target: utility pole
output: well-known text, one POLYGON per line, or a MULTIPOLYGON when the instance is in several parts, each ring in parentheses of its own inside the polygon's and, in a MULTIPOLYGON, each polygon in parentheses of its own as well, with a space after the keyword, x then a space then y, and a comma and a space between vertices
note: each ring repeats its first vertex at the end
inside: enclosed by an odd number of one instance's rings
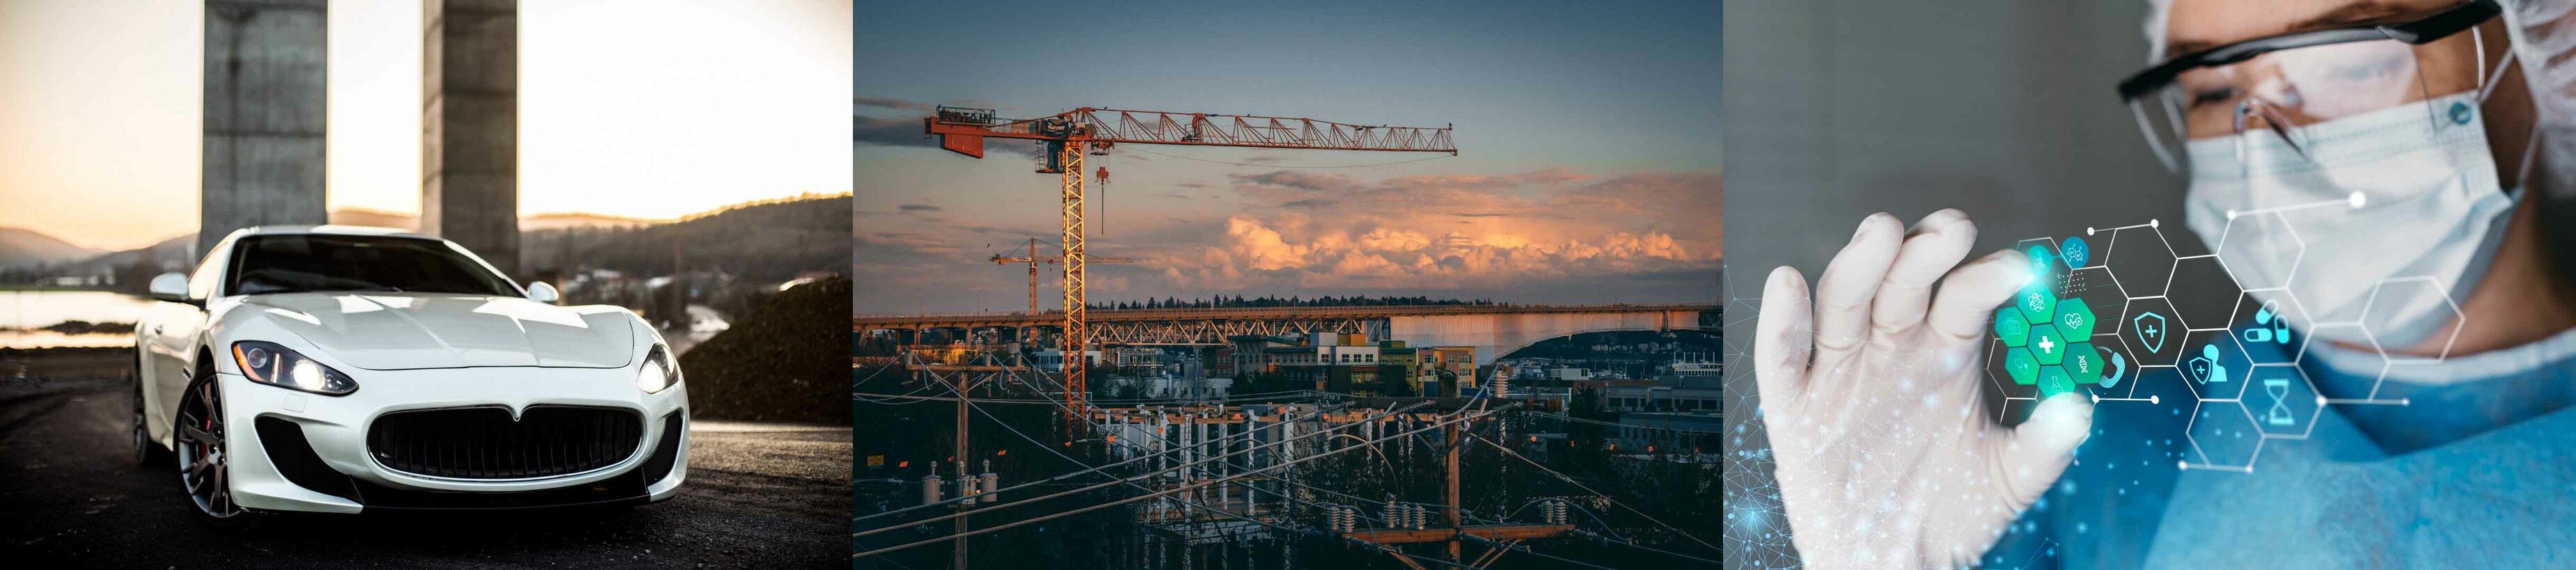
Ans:
MULTIPOLYGON (((956 396, 954 454, 957 476, 956 480, 961 484, 961 491, 971 490, 970 476, 966 467, 969 451, 968 440, 969 430, 968 419, 970 400, 969 388, 953 374, 948 378, 956 396)), ((968 517, 964 513, 974 505, 975 501, 965 500, 966 492, 960 492, 960 500, 955 505, 959 515, 954 520, 954 532, 958 537, 953 545, 952 566, 953 570, 968 570, 968 517)))
MULTIPOLYGON (((971 391, 997 378, 999 374, 1023 369, 1023 366, 1007 365, 997 362, 989 351, 977 355, 975 360, 964 364, 924 363, 918 351, 907 349, 904 357, 907 368, 948 386, 956 396, 953 455, 959 499, 955 506, 959 514, 953 520, 953 532, 952 569, 967 570, 969 546, 967 534, 970 529, 965 513, 981 501, 966 499, 978 492, 976 485, 977 478, 968 472, 971 403, 971 391)), ((932 351, 946 347, 930 347, 932 351)))
MULTIPOLYGON (((1455 423, 1446 428, 1446 440, 1445 523, 1449 528, 1456 529, 1462 527, 1460 478, 1461 434, 1460 427, 1455 423)), ((1446 543, 1447 560, 1453 563, 1462 561, 1460 541, 1454 535, 1446 543)))

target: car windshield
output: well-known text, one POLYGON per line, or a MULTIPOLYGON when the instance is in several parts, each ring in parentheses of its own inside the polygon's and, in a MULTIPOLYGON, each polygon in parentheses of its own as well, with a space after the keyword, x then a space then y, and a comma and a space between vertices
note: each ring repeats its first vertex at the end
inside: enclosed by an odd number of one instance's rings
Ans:
POLYGON ((266 235, 244 237, 235 245, 234 264, 226 289, 234 294, 245 295, 316 291, 424 292, 516 296, 516 289, 505 279, 443 241, 404 237, 333 235, 266 235))

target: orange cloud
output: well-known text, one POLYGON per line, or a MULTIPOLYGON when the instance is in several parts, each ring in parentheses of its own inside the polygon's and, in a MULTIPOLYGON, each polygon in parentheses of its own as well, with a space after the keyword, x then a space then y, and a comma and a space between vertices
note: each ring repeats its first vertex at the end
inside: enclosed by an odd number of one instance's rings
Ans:
POLYGON ((1236 191, 1252 200, 1254 209, 1226 218, 1221 243, 1164 249, 1146 260, 1181 290, 1232 290, 1287 286, 1312 289, 1445 289, 1507 285, 1512 280, 1714 269, 1721 255, 1720 184, 1717 173, 1666 172, 1630 174, 1600 179, 1562 168, 1513 174, 1411 176, 1366 183, 1345 175, 1285 171, 1233 176, 1236 191))

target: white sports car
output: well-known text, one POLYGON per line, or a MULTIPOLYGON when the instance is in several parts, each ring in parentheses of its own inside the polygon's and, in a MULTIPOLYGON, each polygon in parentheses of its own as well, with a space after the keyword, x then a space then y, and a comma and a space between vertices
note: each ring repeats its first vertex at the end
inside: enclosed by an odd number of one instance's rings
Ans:
POLYGON ((354 513, 372 509, 477 509, 634 504, 668 499, 685 478, 688 451, 686 391, 675 361, 658 333, 633 312, 614 306, 554 306, 558 291, 541 281, 523 289, 472 253, 447 240, 376 227, 248 227, 215 244, 192 275, 163 274, 149 284, 157 305, 137 325, 138 380, 133 435, 138 463, 174 465, 199 518, 220 528, 239 529, 263 511, 354 513))

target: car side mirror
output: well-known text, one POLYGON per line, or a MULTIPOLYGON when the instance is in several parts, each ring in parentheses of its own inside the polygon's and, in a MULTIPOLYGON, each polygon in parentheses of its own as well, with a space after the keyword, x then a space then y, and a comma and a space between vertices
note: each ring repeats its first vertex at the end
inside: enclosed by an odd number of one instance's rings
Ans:
POLYGON ((158 275, 151 280, 148 288, 150 297, 156 300, 187 303, 188 278, 183 274, 172 272, 158 275))
POLYGON ((541 303, 553 304, 560 300, 560 292, 552 285, 543 281, 535 281, 528 286, 526 296, 530 300, 541 303))

